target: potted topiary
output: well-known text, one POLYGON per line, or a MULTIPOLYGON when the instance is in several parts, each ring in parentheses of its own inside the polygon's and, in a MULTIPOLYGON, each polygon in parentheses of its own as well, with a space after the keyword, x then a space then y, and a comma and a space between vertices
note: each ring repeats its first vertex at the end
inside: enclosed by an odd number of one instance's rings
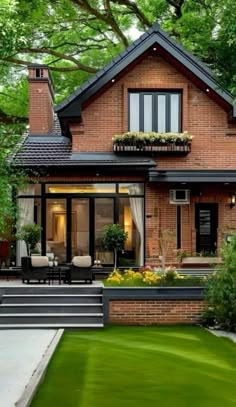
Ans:
POLYGON ((124 249, 124 246, 126 241, 128 237, 128 233, 123 230, 119 224, 113 224, 109 225, 106 225, 103 230, 102 240, 104 248, 110 251, 114 251, 114 264, 115 270, 117 267, 117 252, 124 249))
POLYGON ((34 224, 28 224, 30 225, 26 225, 22 226, 17 234, 17 238, 18 240, 22 240, 26 243, 27 251, 27 255, 30 256, 34 251, 38 242, 39 242, 42 228, 38 225, 34 224))

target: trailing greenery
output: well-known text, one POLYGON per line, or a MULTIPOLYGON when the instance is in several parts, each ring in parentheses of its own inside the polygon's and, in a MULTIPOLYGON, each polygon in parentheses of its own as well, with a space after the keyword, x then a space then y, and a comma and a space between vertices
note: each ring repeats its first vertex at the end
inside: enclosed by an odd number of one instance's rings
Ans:
POLYGON ((175 326, 141 327, 107 326, 103 329, 66 330, 46 370, 44 379, 40 385, 30 407, 152 407, 156 406, 165 407, 221 407, 235 407, 235 393, 236 371, 235 366, 236 348, 234 343, 225 339, 216 337, 205 330, 198 327, 175 326))
POLYGON ((30 225, 26 225, 22 226, 17 234, 17 238, 18 240, 22 240, 26 243, 28 256, 30 256, 40 239, 42 227, 36 224, 28 224, 30 225))
POLYGON ((203 322, 207 323, 208 318, 210 313, 212 325, 213 316, 214 314, 214 324, 224 329, 232 331, 236 331, 236 236, 233 237, 230 243, 226 243, 222 251, 223 263, 221 266, 217 266, 217 271, 208 281, 206 289, 206 298, 208 305, 208 309, 203 317, 203 322))
POLYGON ((133 131, 131 132, 127 132, 121 135, 117 135, 113 136, 112 140, 114 145, 122 145, 126 146, 133 145, 146 146, 150 146, 161 145, 169 143, 190 143, 193 137, 190 133, 186 132, 180 133, 168 133, 146 132, 137 132, 133 131))
POLYGON ((206 280, 202 278, 192 277, 187 277, 179 275, 174 267, 167 267, 164 271, 160 269, 156 269, 155 271, 149 269, 145 269, 142 271, 134 271, 131 269, 126 270, 123 272, 115 268, 113 271, 104 282, 104 285, 108 287, 155 287, 176 286, 181 287, 190 286, 204 286, 206 280))
POLYGON ((114 252, 115 262, 114 260, 115 269, 117 265, 117 252, 123 250, 124 248, 125 243, 128 237, 128 233, 123 230, 119 224, 112 224, 110 225, 106 225, 103 230, 102 238, 102 242, 105 249, 109 250, 114 252))
POLYGON ((6 125, 1 124, 0 127, 0 198, 1 203, 0 206, 0 238, 10 239, 14 228, 14 221, 16 214, 16 202, 13 198, 15 191, 23 188, 26 182, 26 173, 21 169, 14 167, 14 155, 17 150, 21 141, 22 136, 19 135, 22 130, 22 127, 18 125, 14 125, 10 130, 6 125))

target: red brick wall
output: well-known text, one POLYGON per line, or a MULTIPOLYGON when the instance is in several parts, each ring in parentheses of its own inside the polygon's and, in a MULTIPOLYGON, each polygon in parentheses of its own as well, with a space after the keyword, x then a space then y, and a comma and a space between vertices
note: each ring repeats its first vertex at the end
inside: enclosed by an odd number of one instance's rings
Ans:
POLYGON ((202 168, 235 168, 236 162, 236 154, 232 154, 232 150, 236 152, 236 137, 227 135, 232 129, 227 120, 227 113, 205 93, 199 89, 171 65, 158 56, 149 55, 118 81, 111 85, 109 89, 96 98, 88 105, 83 107, 82 115, 83 125, 73 125, 72 131, 73 135, 73 150, 78 151, 112 151, 112 135, 120 134, 128 130, 128 116, 127 105, 129 88, 178 89, 183 89, 183 130, 189 130, 193 135, 192 152, 185 157, 158 157, 158 168, 190 168, 195 169, 202 168))
MULTIPOLYGON (((232 192, 232 186, 228 185, 206 185, 202 184, 201 186, 195 186, 196 192, 191 191, 191 201, 190 205, 182 205, 181 210, 181 239, 182 249, 186 251, 189 255, 193 255, 196 251, 195 207, 195 203, 218 203, 218 222, 217 245, 218 251, 220 256, 220 249, 228 233, 236 233, 236 208, 230 209, 230 195, 232 192)), ((146 264, 158 265, 159 261, 158 256, 160 252, 159 244, 160 232, 163 229, 168 229, 176 233, 176 205, 169 204, 169 189, 171 188, 169 184, 150 184, 146 184, 146 215, 151 216, 146 219, 146 264)), ((176 262, 176 239, 169 249, 167 259, 170 262, 176 262)))
POLYGON ((172 324, 194 324, 198 323, 202 312, 205 306, 203 300, 128 300, 111 300, 109 303, 109 322, 113 324, 128 325, 149 325, 172 324))
POLYGON ((29 70, 29 118, 30 134, 49 134, 51 131, 53 126, 54 118, 53 101, 49 85, 50 80, 49 75, 48 69, 46 68, 41 69, 43 77, 37 78, 35 76, 35 69, 31 68, 29 70))

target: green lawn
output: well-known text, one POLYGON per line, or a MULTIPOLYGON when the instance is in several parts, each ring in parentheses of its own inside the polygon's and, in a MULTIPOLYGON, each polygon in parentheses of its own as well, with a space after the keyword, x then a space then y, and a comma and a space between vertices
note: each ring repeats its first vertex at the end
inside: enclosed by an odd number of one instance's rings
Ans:
POLYGON ((197 327, 109 327, 99 331, 71 331, 65 333, 51 362, 44 380, 32 404, 33 407, 127 407, 232 407, 236 407, 236 345, 226 339, 216 337, 204 330, 197 327))

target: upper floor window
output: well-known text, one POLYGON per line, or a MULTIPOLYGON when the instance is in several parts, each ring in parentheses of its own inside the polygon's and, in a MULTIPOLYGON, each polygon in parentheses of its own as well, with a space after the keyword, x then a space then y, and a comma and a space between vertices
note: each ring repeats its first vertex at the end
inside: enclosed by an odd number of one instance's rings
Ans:
POLYGON ((181 132, 181 93, 178 91, 173 91, 167 92, 163 91, 129 91, 129 131, 141 131, 148 132, 153 131, 161 133, 170 132, 181 132))

